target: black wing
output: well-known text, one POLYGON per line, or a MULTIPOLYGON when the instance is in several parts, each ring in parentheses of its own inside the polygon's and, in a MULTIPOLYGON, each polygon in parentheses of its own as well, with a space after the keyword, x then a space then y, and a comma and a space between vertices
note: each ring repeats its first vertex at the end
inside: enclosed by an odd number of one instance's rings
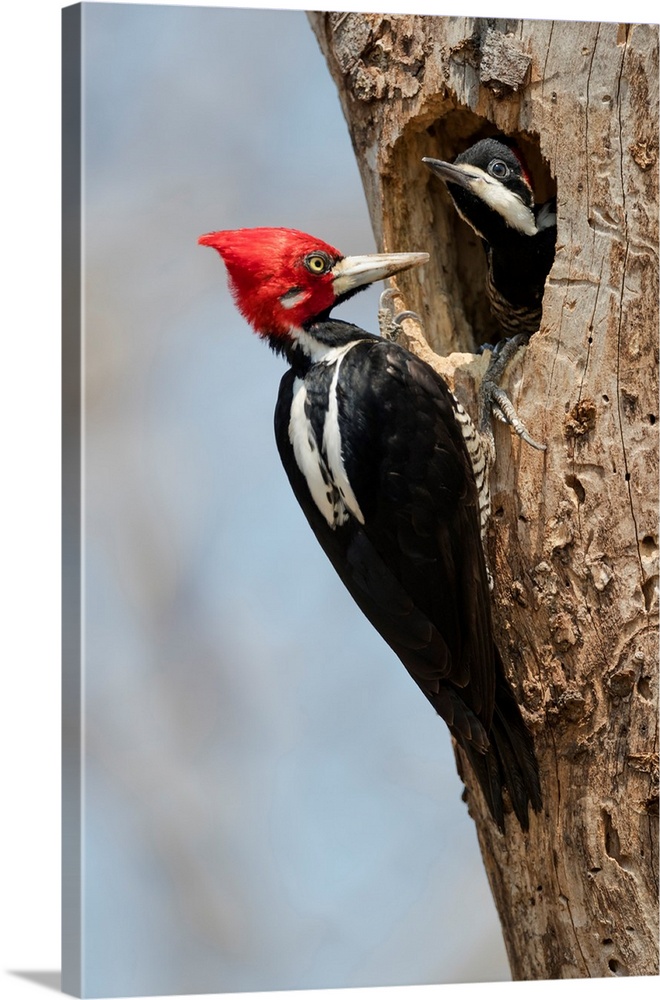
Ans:
MULTIPOLYGON (((488 585, 481 544, 476 490, 467 452, 454 414, 452 397, 443 381, 429 366, 399 346, 371 338, 352 347, 340 365, 337 392, 343 463, 364 517, 364 525, 352 515, 344 525, 332 528, 317 508, 296 461, 289 438, 289 420, 295 375, 289 371, 282 381, 276 414, 276 436, 281 458, 295 494, 320 543, 358 605, 403 662, 410 674, 459 739, 485 750, 493 712, 496 656, 491 635, 488 585)), ((310 396, 322 397, 332 369, 318 364, 305 376, 310 396)))
MULTIPOLYGON (((487 577, 480 535, 477 494, 469 459, 454 413, 453 398, 439 375, 409 352, 385 341, 368 339, 353 346, 342 361, 336 387, 343 462, 363 520, 353 515, 332 528, 316 505, 296 461, 289 435, 290 412, 296 375, 290 370, 282 380, 275 417, 276 440, 291 486, 317 538, 357 604, 397 655, 468 755, 496 823, 504 830, 503 787, 507 787, 521 827, 528 828, 528 804, 541 809, 541 795, 533 744, 505 675, 492 635, 487 577)), ((310 399, 327 404, 333 367, 315 364, 304 378, 310 399)), ((324 405, 317 407, 310 426, 322 453, 324 405)))

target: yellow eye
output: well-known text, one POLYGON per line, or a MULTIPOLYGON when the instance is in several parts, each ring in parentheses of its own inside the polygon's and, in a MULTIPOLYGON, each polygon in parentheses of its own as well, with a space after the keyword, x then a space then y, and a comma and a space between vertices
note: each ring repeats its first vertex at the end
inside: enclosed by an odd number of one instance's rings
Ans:
POLYGON ((322 274, 329 268, 330 263, 326 257, 320 254, 310 254, 305 259, 305 265, 310 272, 314 274, 322 274))

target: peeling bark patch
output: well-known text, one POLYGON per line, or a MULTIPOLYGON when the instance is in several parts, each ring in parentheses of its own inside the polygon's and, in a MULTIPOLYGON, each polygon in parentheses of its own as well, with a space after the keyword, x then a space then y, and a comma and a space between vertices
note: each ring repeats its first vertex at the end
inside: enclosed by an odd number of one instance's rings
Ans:
POLYGON ((349 14, 330 14, 329 16, 335 35, 335 52, 340 68, 344 74, 348 74, 369 44, 373 34, 370 22, 361 15, 348 13, 349 14))
POLYGON ((333 49, 340 69, 354 98, 363 103, 386 99, 413 98, 418 92, 423 82, 428 48, 423 22, 419 17, 350 14, 350 15, 330 15, 334 38, 333 49))
POLYGON ((516 91, 523 85, 531 63, 531 56, 524 52, 518 39, 489 28, 486 32, 481 47, 480 82, 490 89, 497 97, 504 96, 512 91, 516 91))
POLYGON ((586 561, 588 571, 595 589, 599 592, 603 592, 615 576, 612 569, 602 558, 590 558, 587 554, 586 561))
POLYGON ((480 39, 478 33, 474 32, 471 36, 465 38, 449 48, 449 58, 460 63, 465 63, 478 70, 481 53, 480 39))
POLYGON ((564 430, 566 437, 576 439, 584 437, 592 431, 596 425, 596 417, 597 411, 595 402, 590 399, 583 399, 578 402, 570 411, 565 418, 564 423, 564 430))
POLYGON ((643 172, 649 170, 657 164, 658 156, 658 145, 656 139, 654 137, 641 139, 629 146, 629 151, 634 161, 643 172))
POLYGON ((386 83, 385 78, 381 72, 374 67, 365 67, 361 65, 354 70, 352 75, 353 93, 358 100, 368 101, 380 99, 385 95, 386 89, 386 83))
MULTIPOLYGON (((564 612, 560 612, 551 616, 549 620, 549 626, 551 631, 553 642, 556 647, 560 652, 564 652, 576 644, 579 634, 576 630, 576 624, 570 615, 564 612)), ((581 699, 581 707, 584 703, 584 699, 581 699)))
MULTIPOLYGON (((658 753, 653 753, 629 754, 627 759, 630 766, 639 772, 650 775, 653 783, 657 786, 659 774, 659 768, 658 753)), ((657 798, 657 791, 654 796, 657 798)))
POLYGON ((567 501, 562 501, 556 516, 548 519, 548 540, 553 556, 569 546, 573 545, 575 538, 574 515, 574 507, 567 501))

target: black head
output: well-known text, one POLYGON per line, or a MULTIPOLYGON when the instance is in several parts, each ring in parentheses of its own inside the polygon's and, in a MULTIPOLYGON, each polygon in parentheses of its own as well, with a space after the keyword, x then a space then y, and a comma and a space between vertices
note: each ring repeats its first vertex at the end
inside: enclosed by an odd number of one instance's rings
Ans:
POLYGON ((466 165, 480 168, 511 191, 518 195, 525 205, 531 208, 534 204, 534 197, 530 179, 519 153, 512 147, 496 139, 489 138, 480 141, 456 157, 454 165, 466 165))
POLYGON ((521 159, 514 149, 498 140, 490 138, 480 141, 458 156, 453 163, 427 158, 423 160, 431 170, 445 182, 459 212, 478 234, 489 243, 495 245, 513 232, 532 237, 538 232, 534 209, 534 196, 529 178, 521 159))

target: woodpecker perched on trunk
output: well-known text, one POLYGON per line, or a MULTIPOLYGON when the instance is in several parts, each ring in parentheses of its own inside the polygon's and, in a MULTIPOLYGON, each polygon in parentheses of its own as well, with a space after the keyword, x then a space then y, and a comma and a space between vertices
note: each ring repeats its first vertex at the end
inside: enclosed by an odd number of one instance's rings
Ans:
POLYGON ((518 151, 496 139, 489 138, 480 141, 461 154, 451 163, 426 157, 422 159, 432 171, 445 182, 458 212, 484 242, 488 264, 487 291, 491 309, 505 338, 521 334, 529 337, 538 330, 541 319, 544 284, 553 262, 556 238, 556 209, 554 200, 536 206, 529 176, 518 151))
POLYGON ((403 348, 329 315, 334 306, 369 284, 426 261, 428 254, 412 253, 346 257, 323 241, 291 229, 257 229, 208 233, 198 241, 217 250, 223 258, 238 309, 263 339, 291 365, 281 381, 275 416, 275 432, 279 452, 293 491, 323 549, 361 610, 395 652, 465 752, 475 772, 495 821, 504 830, 503 788, 507 789, 521 827, 528 828, 528 804, 538 811, 541 804, 537 767, 531 739, 509 686, 492 635, 487 574, 481 542, 477 489, 454 398, 435 370, 403 348))

